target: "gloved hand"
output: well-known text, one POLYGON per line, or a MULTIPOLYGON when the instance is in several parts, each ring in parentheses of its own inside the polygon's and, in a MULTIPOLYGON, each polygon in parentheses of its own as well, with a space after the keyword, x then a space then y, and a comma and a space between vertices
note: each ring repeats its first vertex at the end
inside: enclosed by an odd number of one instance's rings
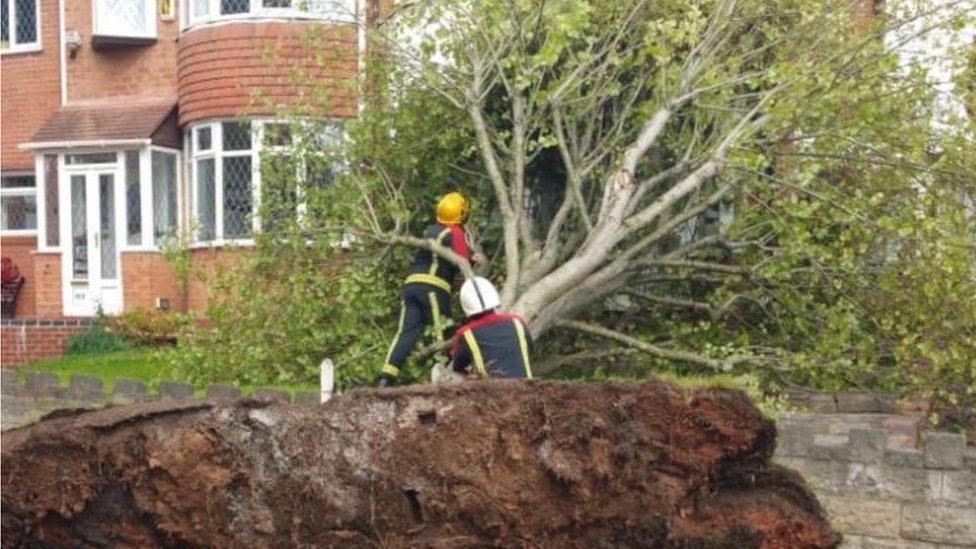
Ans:
POLYGON ((377 383, 377 387, 382 388, 386 388, 391 387, 395 385, 395 378, 387 375, 381 375, 377 383))

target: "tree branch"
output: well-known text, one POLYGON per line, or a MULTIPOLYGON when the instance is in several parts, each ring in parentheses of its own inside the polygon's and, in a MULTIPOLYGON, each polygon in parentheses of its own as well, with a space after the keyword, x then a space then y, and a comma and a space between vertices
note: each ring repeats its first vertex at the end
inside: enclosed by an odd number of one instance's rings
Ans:
POLYGON ((760 360, 755 357, 743 355, 735 355, 722 359, 718 359, 707 357, 694 353, 669 349, 650 344, 617 331, 591 324, 572 320, 557 320, 554 325, 613 340, 654 356, 679 362, 683 362, 705 367, 715 371, 728 372, 739 364, 760 360))

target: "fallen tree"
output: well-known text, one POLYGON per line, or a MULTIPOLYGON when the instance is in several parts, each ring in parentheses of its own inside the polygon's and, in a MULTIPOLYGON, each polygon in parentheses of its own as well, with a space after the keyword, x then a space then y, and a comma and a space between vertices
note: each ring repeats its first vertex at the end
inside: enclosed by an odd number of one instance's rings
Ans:
POLYGON ((798 475, 769 463, 775 444, 775 429, 741 393, 722 389, 680 389, 654 380, 640 385, 495 381, 444 386, 355 392, 318 407, 299 407, 246 399, 235 402, 146 403, 50 418, 32 426, 4 433, 2 456, 2 522, 4 546, 367 546, 737 547, 835 547, 839 537, 829 529, 819 506, 798 475))

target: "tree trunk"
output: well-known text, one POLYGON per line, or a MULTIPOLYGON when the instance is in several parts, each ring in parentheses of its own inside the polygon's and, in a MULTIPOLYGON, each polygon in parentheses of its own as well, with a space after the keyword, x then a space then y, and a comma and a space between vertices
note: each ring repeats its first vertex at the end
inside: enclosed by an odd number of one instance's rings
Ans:
POLYGON ((717 389, 683 390, 654 381, 641 384, 488 381, 381 391, 367 389, 339 397, 324 406, 300 407, 247 399, 232 403, 148 403, 59 417, 4 434, 2 456, 4 546, 208 546, 212 547, 361 546, 737 547, 835 547, 838 540, 825 521, 819 506, 798 475, 769 464, 775 441, 775 429, 740 392, 717 389))

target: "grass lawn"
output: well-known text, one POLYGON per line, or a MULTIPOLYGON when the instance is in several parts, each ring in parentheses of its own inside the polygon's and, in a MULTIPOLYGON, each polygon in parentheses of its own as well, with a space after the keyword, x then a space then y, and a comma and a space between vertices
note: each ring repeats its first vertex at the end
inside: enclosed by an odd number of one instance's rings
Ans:
MULTIPOLYGON (((105 391, 113 391, 115 378, 125 378, 145 382, 152 392, 161 380, 181 380, 178 376, 174 376, 167 366, 155 357, 156 349, 149 347, 138 347, 131 349, 106 353, 75 354, 38 361, 19 367, 15 371, 22 377, 29 372, 45 371, 58 374, 63 385, 67 384, 71 375, 76 374, 92 376, 102 378, 105 391)), ((307 383, 305 384, 288 384, 273 387, 291 392, 299 390, 318 392, 317 384, 307 383)), ((245 386, 233 383, 248 394, 257 387, 245 386)), ((196 386, 197 394, 203 394, 206 386, 196 386)))

